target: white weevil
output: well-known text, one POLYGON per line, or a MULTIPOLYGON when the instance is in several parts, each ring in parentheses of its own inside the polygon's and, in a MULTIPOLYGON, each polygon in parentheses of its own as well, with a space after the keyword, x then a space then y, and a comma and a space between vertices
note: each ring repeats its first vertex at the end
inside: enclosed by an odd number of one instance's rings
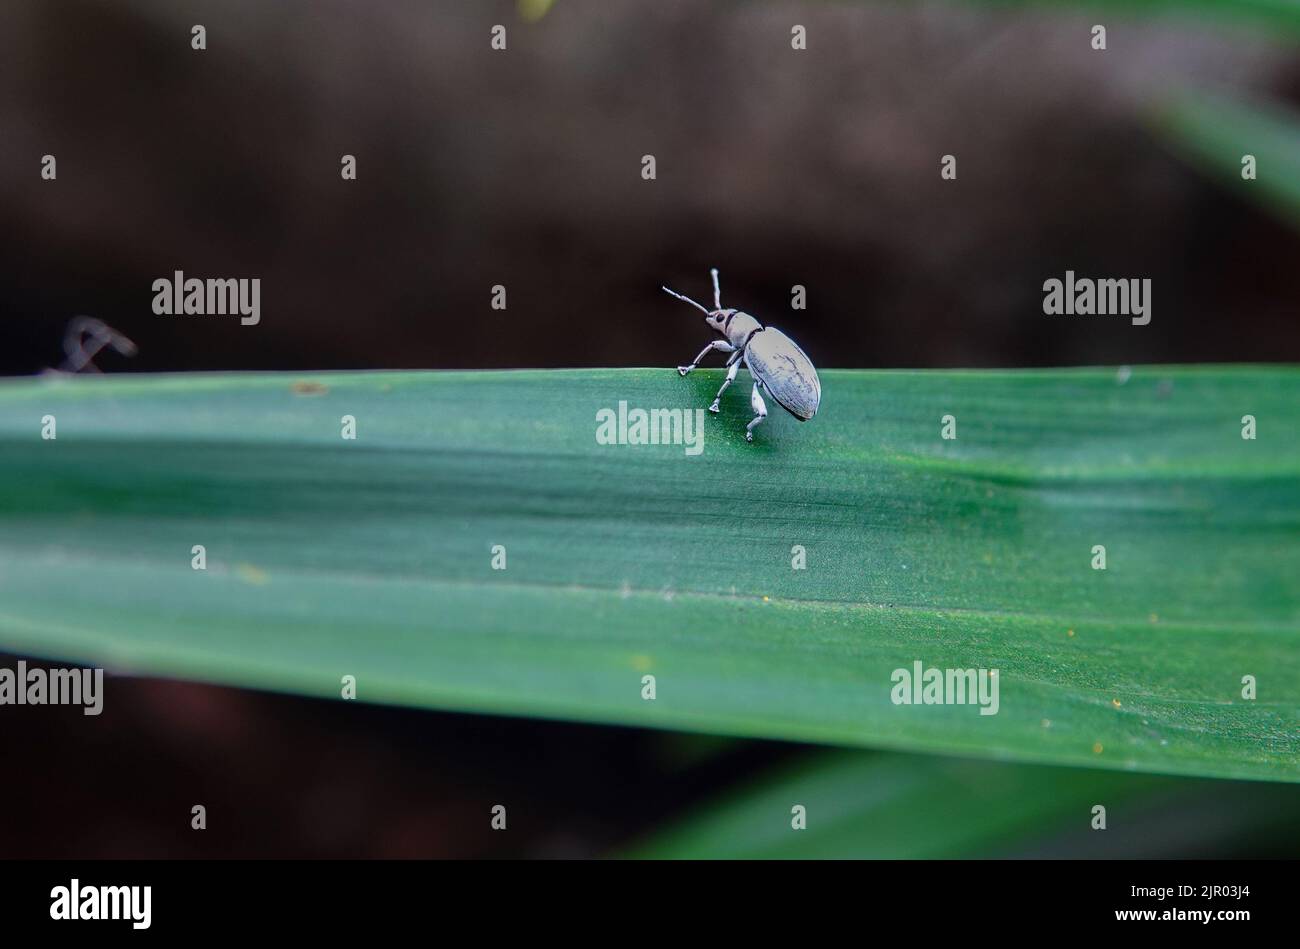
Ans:
POLYGON ((793 340, 778 329, 764 326, 751 316, 736 309, 722 309, 718 273, 715 267, 711 272, 713 282, 715 309, 711 311, 688 297, 662 286, 667 293, 702 310, 709 327, 724 337, 707 345, 690 365, 678 367, 679 375, 686 376, 712 349, 731 354, 726 364, 729 372, 708 411, 719 413, 721 395, 735 379, 742 361, 755 380, 750 403, 756 415, 746 428, 746 440, 753 442, 753 429, 767 417, 767 409, 760 392, 765 392, 800 421, 810 420, 818 409, 821 395, 820 382, 815 368, 808 357, 793 340))

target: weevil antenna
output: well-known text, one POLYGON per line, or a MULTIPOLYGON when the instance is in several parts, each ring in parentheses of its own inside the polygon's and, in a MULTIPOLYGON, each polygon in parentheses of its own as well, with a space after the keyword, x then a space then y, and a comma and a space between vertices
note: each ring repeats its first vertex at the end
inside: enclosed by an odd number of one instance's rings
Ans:
POLYGON ((715 307, 716 311, 722 309, 720 298, 720 288, 718 270, 717 268, 711 268, 711 275, 714 289, 715 307))
POLYGON ((665 286, 660 288, 672 296, 695 307, 708 316, 710 311, 690 298, 671 290, 665 286))

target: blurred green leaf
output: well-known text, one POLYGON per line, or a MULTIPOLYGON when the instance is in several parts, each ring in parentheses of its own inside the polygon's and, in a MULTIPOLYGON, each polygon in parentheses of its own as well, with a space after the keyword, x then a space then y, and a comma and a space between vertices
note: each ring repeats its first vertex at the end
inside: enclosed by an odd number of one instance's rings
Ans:
POLYGON ((1198 21, 1224 25, 1239 24, 1271 32, 1275 31, 1290 35, 1300 35, 1300 3, 1295 0, 976 0, 976 4, 1009 7, 1047 8, 1069 14, 1117 15, 1126 19, 1137 17, 1167 17, 1181 19, 1191 23, 1198 21))
POLYGON ((164 675, 338 697, 342 675, 356 675, 361 700, 1126 769, 1295 781, 1300 778, 1300 432, 1300 370, 1270 367, 1152 367, 1129 371, 825 372, 823 410, 805 425, 776 410, 747 445, 748 392, 730 390, 697 458, 678 446, 597 445, 596 411, 619 406, 703 408, 721 382, 721 370, 681 378, 671 369, 490 372, 140 376, 0 383, 0 648, 164 675), (893 669, 926 667, 1000 669, 1000 712, 984 717, 971 705, 898 706, 889 701, 893 669), (58 416, 58 440, 41 441, 43 415, 58 416), (1242 675, 1258 676, 1258 700, 1241 699, 1242 675), (209 570, 190 569, 194 544, 206 545, 209 570), (1240 418, 1257 416, 1259 439, 1242 440, 1240 418), (356 416, 358 439, 340 439, 341 416, 356 416), (958 439, 939 438, 943 415, 957 418, 958 439), (657 700, 642 700, 642 676, 657 676, 657 700), (1108 569, 1090 568, 1095 544, 1107 546, 1108 569), (495 544, 507 548, 507 570, 490 569, 495 544), (807 548, 807 570, 792 570, 793 546, 807 548))
POLYGON ((517 0, 517 9, 521 18, 527 22, 536 22, 543 18, 550 10, 554 6, 555 0, 517 0))
POLYGON ((1156 858, 1237 854, 1237 849, 1296 841, 1300 818, 1300 795, 1290 786, 1126 774, 1096 770, 994 763, 928 756, 839 752, 817 754, 775 771, 665 827, 627 851, 626 856, 675 859, 942 859, 1027 857, 1156 858), (1105 806, 1105 831, 1092 829, 1094 805, 1105 806), (792 807, 804 806, 805 829, 792 829, 792 807))
POLYGON ((1205 171, 1216 183, 1257 203, 1291 224, 1300 226, 1300 116, 1276 106, 1217 98, 1183 98, 1155 116, 1154 128, 1176 149, 1205 171), (1256 180, 1243 179, 1243 158, 1251 154, 1256 160, 1256 180))

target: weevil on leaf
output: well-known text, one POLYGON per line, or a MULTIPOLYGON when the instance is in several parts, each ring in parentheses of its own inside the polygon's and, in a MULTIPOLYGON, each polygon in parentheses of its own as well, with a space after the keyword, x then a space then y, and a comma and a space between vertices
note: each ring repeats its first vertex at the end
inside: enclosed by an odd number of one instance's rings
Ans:
POLYGON ((711 413, 719 413, 721 396, 735 379, 742 363, 754 379, 750 402, 755 415, 746 428, 746 440, 753 442, 753 429, 767 417, 767 409, 761 393, 765 393, 800 421, 809 421, 818 410, 821 396, 820 381, 811 360, 791 338, 774 327, 765 327, 752 316, 733 308, 724 309, 721 304, 718 270, 711 269, 715 308, 710 310, 690 298, 664 287, 666 293, 695 307, 705 314, 705 323, 724 338, 712 342, 704 348, 690 365, 678 367, 679 375, 686 376, 712 350, 731 354, 726 364, 727 376, 709 409, 711 413))

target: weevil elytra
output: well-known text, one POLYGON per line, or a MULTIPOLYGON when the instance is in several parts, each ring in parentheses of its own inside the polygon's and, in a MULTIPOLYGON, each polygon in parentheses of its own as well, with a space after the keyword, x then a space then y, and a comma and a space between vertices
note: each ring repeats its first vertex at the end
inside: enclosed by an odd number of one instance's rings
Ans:
POLYGON ((720 410, 720 398, 735 379, 742 363, 755 380, 751 395, 751 406, 756 415, 746 427, 746 440, 753 442, 753 429, 767 417, 767 409, 761 393, 765 393, 800 421, 810 420, 818 410, 821 396, 820 381, 811 360, 789 336, 772 327, 765 327, 750 315, 733 308, 724 309, 721 304, 718 270, 713 267, 711 274, 713 283, 715 308, 710 310, 690 298, 664 287, 667 293, 694 306, 705 314, 705 323, 724 338, 710 342, 689 366, 678 366, 679 375, 686 376, 712 349, 731 354, 726 364, 729 372, 708 411, 717 414, 720 410))

